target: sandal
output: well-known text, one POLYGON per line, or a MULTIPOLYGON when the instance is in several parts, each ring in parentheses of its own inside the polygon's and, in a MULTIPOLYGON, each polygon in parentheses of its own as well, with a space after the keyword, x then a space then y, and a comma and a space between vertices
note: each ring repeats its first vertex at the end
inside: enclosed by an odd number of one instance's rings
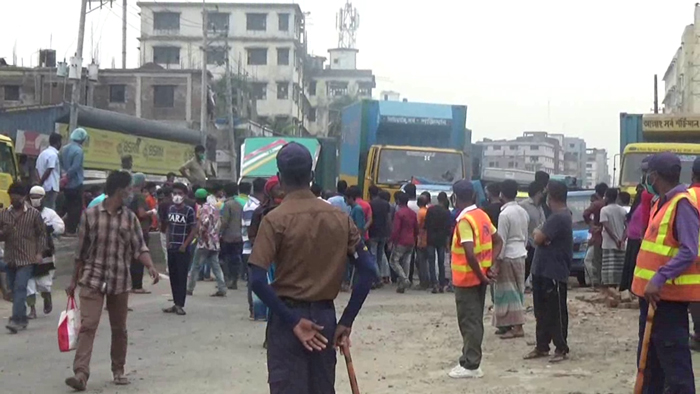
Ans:
POLYGON ((85 391, 86 389, 86 382, 82 379, 76 375, 77 376, 70 377, 66 379, 65 380, 65 384, 70 387, 74 389, 76 391, 85 391))
POLYGON ((568 357, 567 353, 561 353, 555 352, 555 354, 550 358, 549 363, 558 363, 564 361, 568 359, 568 357))
POLYGON ((525 360, 529 360, 547 357, 549 356, 549 352, 543 352, 539 350, 535 349, 522 358, 525 360))
POLYGON ((124 375, 120 375, 114 375, 113 379, 113 383, 116 385, 129 385, 130 383, 129 379, 124 375))
POLYGON ((495 331, 495 335, 500 336, 504 335, 507 333, 512 329, 504 327, 500 327, 495 331))
POLYGON ((165 313, 176 313, 177 309, 177 307, 175 306, 173 306, 169 308, 164 308, 163 311, 165 313))
POLYGON ((517 333, 513 330, 510 330, 504 334, 499 337, 502 339, 511 339, 524 337, 524 332, 522 331, 517 333))
POLYGON ((143 289, 133 289, 132 288, 131 293, 136 294, 151 294, 151 291, 146 290, 142 288, 143 289))

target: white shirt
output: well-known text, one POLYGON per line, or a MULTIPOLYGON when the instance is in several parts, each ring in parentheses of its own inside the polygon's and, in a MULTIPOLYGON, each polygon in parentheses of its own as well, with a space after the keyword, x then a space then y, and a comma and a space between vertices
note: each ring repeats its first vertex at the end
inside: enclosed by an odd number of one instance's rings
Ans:
POLYGON ((41 212, 42 219, 43 219, 45 224, 53 227, 53 234, 58 235, 63 234, 65 230, 65 226, 64 222, 61 218, 52 208, 44 207, 41 212))
POLYGON ((527 255, 526 245, 528 240, 528 232, 529 216, 526 210, 515 201, 511 201, 502 206, 498 221, 498 235, 502 238, 504 245, 498 258, 518 259, 527 255))
POLYGON ((42 186, 46 192, 53 191, 59 192, 59 184, 61 169, 60 171, 59 153, 54 147, 50 146, 41 152, 36 161, 36 169, 39 174, 39 177, 42 177, 47 169, 52 169, 51 173, 42 186))
POLYGON ((417 203, 417 200, 409 200, 408 205, 407 203, 408 208, 409 208, 417 214, 419 212, 420 208, 417 203))

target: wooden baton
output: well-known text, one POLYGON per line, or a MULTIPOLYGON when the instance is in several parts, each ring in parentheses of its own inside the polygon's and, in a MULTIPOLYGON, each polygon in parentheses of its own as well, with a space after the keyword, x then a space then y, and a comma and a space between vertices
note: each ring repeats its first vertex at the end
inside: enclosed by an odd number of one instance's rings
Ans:
POLYGON ((652 331, 654 315, 655 315, 655 308, 649 303, 647 314, 644 334, 638 367, 638 371, 634 388, 634 394, 642 394, 644 385, 644 374, 646 367, 650 340, 652 331))
POLYGON ((356 376, 354 369, 349 347, 346 343, 341 346, 341 352, 343 353, 346 363, 349 378, 352 394, 360 394, 356 376))

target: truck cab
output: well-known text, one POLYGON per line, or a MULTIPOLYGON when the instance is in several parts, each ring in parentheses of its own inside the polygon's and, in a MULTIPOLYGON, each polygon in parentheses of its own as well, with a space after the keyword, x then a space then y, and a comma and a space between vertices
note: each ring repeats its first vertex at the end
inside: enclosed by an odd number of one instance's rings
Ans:
POLYGON ((4 207, 9 207, 10 203, 10 199, 7 191, 10 185, 18 179, 19 169, 14 147, 12 140, 8 137, 0 134, 0 204, 4 207))

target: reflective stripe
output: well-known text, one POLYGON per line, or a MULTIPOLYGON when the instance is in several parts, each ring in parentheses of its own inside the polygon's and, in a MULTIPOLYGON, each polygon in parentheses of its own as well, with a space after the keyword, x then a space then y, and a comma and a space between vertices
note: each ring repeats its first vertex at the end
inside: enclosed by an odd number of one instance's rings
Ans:
MULTIPOLYGON (((684 274, 686 275, 681 275, 674 279, 669 279, 664 283, 675 285, 700 285, 700 274, 684 274)), ((638 267, 635 267, 634 276, 649 281, 656 273, 655 271, 638 267)))
POLYGON ((679 248, 668 246, 661 243, 657 243, 643 239, 640 249, 656 254, 664 256, 672 257, 678 254, 679 248))
POLYGON ((658 233, 656 239, 656 244, 663 244, 668 232, 671 217, 675 211, 677 204, 681 199, 687 197, 682 193, 678 193, 670 200, 667 206, 663 216, 662 220, 659 224, 658 229, 658 233))
MULTIPOLYGON (((453 271, 466 273, 469 272, 473 272, 473 271, 469 265, 456 264, 452 264, 451 267, 453 271)), ((480 263, 482 269, 491 267, 492 265, 492 260, 486 260, 480 263)))

